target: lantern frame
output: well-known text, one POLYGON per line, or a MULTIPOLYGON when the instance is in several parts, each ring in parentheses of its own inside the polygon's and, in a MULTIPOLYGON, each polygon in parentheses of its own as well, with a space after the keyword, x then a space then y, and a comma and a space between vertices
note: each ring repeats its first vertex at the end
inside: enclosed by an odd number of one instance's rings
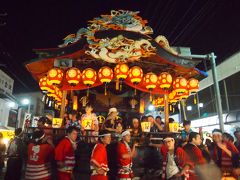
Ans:
POLYGON ((81 79, 81 72, 78 68, 72 67, 73 68, 68 69, 66 73, 66 79, 69 84, 73 86, 75 86, 75 85, 79 84, 79 83, 81 79))
POLYGON ((102 67, 101 67, 98 72, 98 79, 103 83, 109 83, 111 82, 113 78, 113 74, 114 74, 112 69, 110 67, 106 66, 102 67))
POLYGON ((187 84, 188 84, 186 79, 183 77, 178 77, 174 79, 173 84, 173 89, 178 93, 185 93, 183 92, 187 91, 187 84))
POLYGON ((173 79, 171 74, 167 72, 162 72, 158 77, 158 83, 160 88, 165 89, 169 89, 172 85, 173 79))
POLYGON ((84 69, 82 73, 82 80, 83 84, 87 86, 91 86, 96 82, 97 78, 97 74, 95 70, 91 68, 86 68, 88 69, 84 69))
POLYGON ((61 84, 62 80, 63 80, 63 76, 64 74, 62 69, 58 68, 55 67, 55 68, 50 69, 47 74, 48 79, 51 84, 53 85, 57 85, 61 84))

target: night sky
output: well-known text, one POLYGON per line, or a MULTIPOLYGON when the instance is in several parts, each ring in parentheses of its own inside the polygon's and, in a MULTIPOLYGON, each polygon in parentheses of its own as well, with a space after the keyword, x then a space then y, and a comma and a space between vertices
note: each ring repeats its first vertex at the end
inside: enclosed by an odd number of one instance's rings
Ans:
MULTIPOLYGON (((102 14, 109 14, 112 9, 116 10, 120 9, 136 11, 140 11, 140 16, 147 20, 154 31, 153 37, 160 35, 166 36, 169 41, 171 46, 184 46, 191 47, 192 53, 197 54, 205 54, 211 52, 215 52, 218 57, 217 63, 219 63, 240 49, 240 0, 133 0, 129 1, 105 0, 86 1, 78 0, 74 1, 68 0, 17 0, 5 0, 0 7, 0 68, 9 74, 15 81, 14 93, 38 90, 38 85, 25 68, 23 63, 37 57, 32 50, 38 48, 47 48, 56 47, 63 42, 62 39, 69 34, 77 32, 81 27, 87 27, 87 21, 102 14)), ((200 68, 204 70, 204 66, 200 64, 200 68)))

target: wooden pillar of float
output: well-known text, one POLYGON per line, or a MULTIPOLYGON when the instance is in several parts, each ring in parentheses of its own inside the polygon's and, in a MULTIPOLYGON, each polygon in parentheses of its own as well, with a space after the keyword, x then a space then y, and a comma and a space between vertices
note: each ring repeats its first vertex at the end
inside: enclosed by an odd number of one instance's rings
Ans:
POLYGON ((166 132, 169 132, 169 99, 168 94, 164 94, 164 109, 165 123, 166 132))
POLYGON ((63 119, 65 111, 66 102, 67 90, 63 90, 61 104, 60 114, 60 118, 62 118, 63 119))

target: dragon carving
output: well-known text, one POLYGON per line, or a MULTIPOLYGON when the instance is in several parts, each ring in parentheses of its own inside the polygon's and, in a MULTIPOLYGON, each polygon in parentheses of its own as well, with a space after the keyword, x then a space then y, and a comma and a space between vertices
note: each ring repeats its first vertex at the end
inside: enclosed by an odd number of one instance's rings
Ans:
MULTIPOLYGON (((147 39, 141 39, 137 40, 129 39, 121 35, 118 36, 111 39, 107 38, 103 39, 99 39, 94 36, 97 31, 110 30, 121 30, 132 31, 140 33, 145 35, 153 33, 152 27, 146 26, 147 20, 143 20, 138 14, 139 12, 128 11, 124 10, 117 10, 119 11, 112 10, 110 15, 101 15, 101 17, 94 18, 93 20, 89 21, 88 27, 79 29, 76 34, 71 34, 64 38, 64 43, 58 46, 60 47, 64 47, 70 44, 78 41, 84 37, 87 41, 89 45, 89 49, 86 50, 85 53, 97 59, 101 59, 110 63, 126 62, 138 60, 142 57, 148 57, 156 53, 156 48, 152 46, 151 42, 147 39)), ((176 54, 176 53, 169 45, 167 39, 163 36, 157 36, 156 40, 162 47, 171 53, 176 54)))

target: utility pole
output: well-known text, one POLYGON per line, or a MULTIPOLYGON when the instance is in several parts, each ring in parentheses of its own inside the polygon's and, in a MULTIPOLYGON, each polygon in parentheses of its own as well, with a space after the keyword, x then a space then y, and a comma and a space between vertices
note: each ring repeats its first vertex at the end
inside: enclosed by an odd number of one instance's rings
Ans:
POLYGON ((219 125, 221 130, 224 131, 224 127, 222 106, 221 100, 221 96, 220 92, 218 78, 217 78, 216 61, 216 57, 214 53, 212 51, 212 53, 205 55, 193 55, 181 56, 183 57, 199 59, 205 59, 210 61, 211 65, 213 80, 213 82, 215 94, 217 109, 218 117, 219 121, 219 125))

